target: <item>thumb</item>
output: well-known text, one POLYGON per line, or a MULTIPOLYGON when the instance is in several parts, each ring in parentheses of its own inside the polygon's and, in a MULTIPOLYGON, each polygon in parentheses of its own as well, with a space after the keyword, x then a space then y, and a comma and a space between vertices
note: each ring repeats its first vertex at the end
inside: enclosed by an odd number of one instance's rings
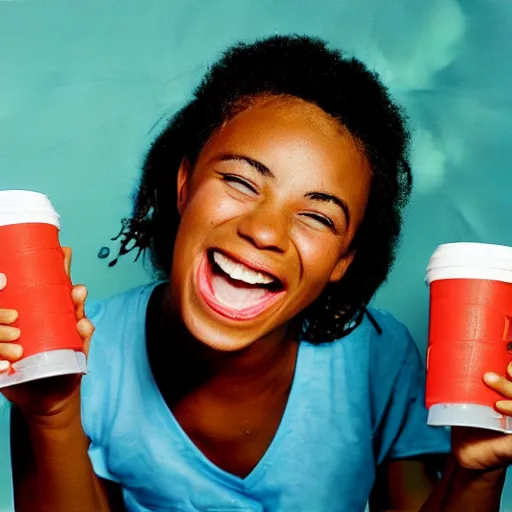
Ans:
POLYGON ((91 338, 92 337, 88 337, 84 342, 83 347, 83 351, 86 357, 87 359, 88 357, 90 348, 91 338))
POLYGON ((66 273, 68 277, 70 277, 70 273, 72 257, 72 249, 68 247, 62 247, 62 249, 64 256, 64 264, 66 273))
POLYGON ((83 351, 87 357, 88 356, 90 345, 91 339, 95 329, 93 325, 90 320, 86 318, 82 318, 77 325, 79 333, 83 340, 83 351))

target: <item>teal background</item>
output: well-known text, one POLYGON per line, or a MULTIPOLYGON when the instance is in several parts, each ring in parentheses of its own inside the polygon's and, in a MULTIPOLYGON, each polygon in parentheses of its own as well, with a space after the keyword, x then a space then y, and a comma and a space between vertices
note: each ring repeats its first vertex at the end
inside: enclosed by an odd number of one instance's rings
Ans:
MULTIPOLYGON (((458 240, 481 241, 512 245, 510 190, 512 185, 510 166, 512 150, 512 67, 510 63, 512 4, 509 0, 393 0, 301 0, 70 0, 0 0, 0 188, 30 188, 48 194, 63 217, 62 243, 74 247, 73 280, 87 284, 92 295, 101 297, 149 280, 144 267, 125 258, 112 270, 95 255, 118 231, 120 218, 129 213, 131 196, 144 150, 157 132, 162 120, 183 103, 205 70, 223 48, 240 39, 293 32, 317 35, 361 58, 378 71, 395 96, 408 110, 414 132, 413 166, 416 186, 406 222, 404 239, 394 272, 377 296, 376 304, 390 310, 409 326, 422 351, 426 343, 427 291, 422 280, 429 255, 439 243, 458 240)), ((11 510, 11 501, 6 423, 6 406, 0 408, 0 512, 11 510)), ((504 510, 512 511, 512 482, 505 491, 504 510)))

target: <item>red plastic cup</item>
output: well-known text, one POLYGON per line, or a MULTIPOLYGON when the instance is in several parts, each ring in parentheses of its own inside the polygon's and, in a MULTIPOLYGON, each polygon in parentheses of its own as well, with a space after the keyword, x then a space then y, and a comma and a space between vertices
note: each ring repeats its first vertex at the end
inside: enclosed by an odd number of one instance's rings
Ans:
POLYGON ((439 426, 466 426, 483 428, 508 433, 512 432, 512 418, 502 415, 495 410, 494 403, 502 397, 483 383, 483 374, 489 371, 504 375, 512 358, 512 247, 474 243, 454 243, 439 246, 431 258, 428 266, 426 280, 430 287, 430 308, 429 341, 427 356, 426 404, 429 411, 428 424, 439 426))
POLYGON ((59 217, 46 196, 33 191, 0 191, 0 272, 7 274, 7 286, 0 293, 0 308, 15 309, 20 315, 13 325, 20 328, 21 334, 19 341, 24 351, 23 359, 12 365, 12 371, 7 374, 0 374, 0 388, 20 383, 53 376, 86 372, 86 359, 82 349, 83 342, 77 331, 75 310, 71 295, 72 284, 64 269, 64 255, 59 242, 58 234, 60 227, 59 217))

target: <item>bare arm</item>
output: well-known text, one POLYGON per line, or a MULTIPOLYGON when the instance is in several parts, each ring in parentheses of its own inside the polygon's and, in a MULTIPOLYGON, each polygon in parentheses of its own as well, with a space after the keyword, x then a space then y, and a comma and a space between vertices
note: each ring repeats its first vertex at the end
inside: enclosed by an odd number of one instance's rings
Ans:
POLYGON ((422 508, 421 512, 463 512, 498 512, 500 508, 501 495, 505 479, 506 469, 484 470, 466 469, 459 465, 455 457, 451 456, 441 481, 422 508))
POLYGON ((370 512, 498 512, 500 507, 501 494, 505 478, 505 469, 482 471, 460 467, 454 455, 449 455, 441 480, 437 482, 436 473, 441 467, 441 459, 433 457, 427 457, 415 460, 403 460, 391 461, 379 468, 375 484, 370 501, 370 512))
POLYGON ((56 414, 50 417, 40 417, 24 415, 17 409, 13 407, 12 430, 12 450, 16 512, 120 512, 124 510, 119 487, 99 479, 94 473, 88 454, 89 441, 83 432, 80 416, 79 389, 76 401, 61 414, 56 414))
POLYGON ((446 456, 433 455, 414 459, 391 460, 386 462, 377 469, 376 481, 370 499, 370 512, 418 512, 434 490, 438 482, 437 472, 444 466, 446 456))

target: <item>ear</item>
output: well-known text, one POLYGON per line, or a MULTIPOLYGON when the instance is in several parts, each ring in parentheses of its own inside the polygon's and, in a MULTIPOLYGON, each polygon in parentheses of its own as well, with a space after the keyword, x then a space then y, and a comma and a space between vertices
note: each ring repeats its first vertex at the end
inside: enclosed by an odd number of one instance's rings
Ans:
POLYGON ((183 158, 180 165, 178 172, 177 181, 177 206, 178 212, 182 215, 188 199, 188 192, 190 173, 190 164, 187 158, 183 158))
POLYGON ((353 260, 355 255, 355 251, 348 251, 342 255, 331 274, 329 281, 332 282, 337 282, 343 277, 353 260))

